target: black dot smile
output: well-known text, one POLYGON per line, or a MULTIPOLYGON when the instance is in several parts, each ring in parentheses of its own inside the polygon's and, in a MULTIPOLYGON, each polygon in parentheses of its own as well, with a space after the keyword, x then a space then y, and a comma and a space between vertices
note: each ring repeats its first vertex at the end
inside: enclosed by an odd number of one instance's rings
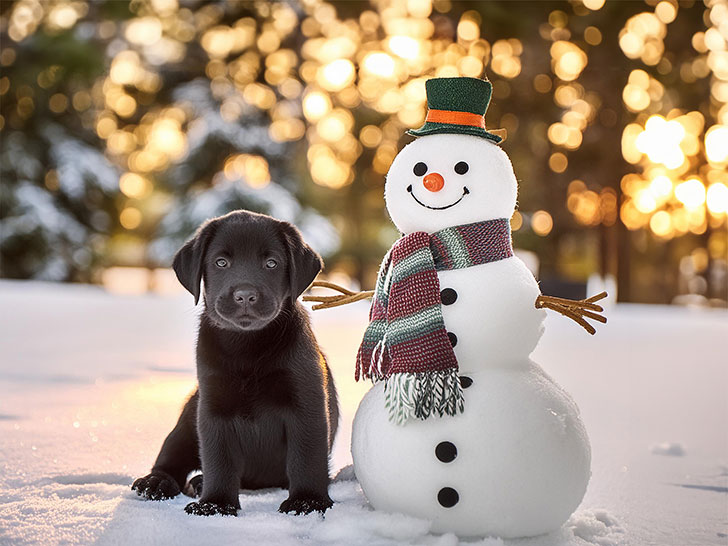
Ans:
POLYGON ((433 210, 444 210, 452 207, 459 203, 464 197, 470 193, 467 187, 463 187, 463 194, 459 199, 452 203, 448 205, 441 207, 435 207, 427 205, 419 200, 414 194, 412 185, 407 186, 407 190, 411 195, 416 202, 423 207, 433 210))

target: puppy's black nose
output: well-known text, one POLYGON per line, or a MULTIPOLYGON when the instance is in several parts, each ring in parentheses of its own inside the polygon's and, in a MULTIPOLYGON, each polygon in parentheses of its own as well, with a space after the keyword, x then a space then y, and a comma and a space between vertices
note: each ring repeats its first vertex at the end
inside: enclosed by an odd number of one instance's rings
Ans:
POLYGON ((240 289, 235 291, 233 295, 236 302, 240 304, 253 304, 257 302, 259 295, 255 290, 249 289, 240 289))

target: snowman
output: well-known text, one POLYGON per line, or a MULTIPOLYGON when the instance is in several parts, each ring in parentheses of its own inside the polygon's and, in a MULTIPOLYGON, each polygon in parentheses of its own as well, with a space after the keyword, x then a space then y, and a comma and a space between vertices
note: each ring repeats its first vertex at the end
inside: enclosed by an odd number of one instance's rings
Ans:
POLYGON ((432 530, 467 537, 495 535, 506 538, 535 536, 559 528, 581 502, 590 476, 590 443, 573 399, 529 358, 544 330, 545 308, 555 309, 589 327, 583 315, 603 322, 596 297, 578 302, 542 296, 535 278, 512 250, 509 220, 516 206, 517 183, 508 155, 499 146, 501 135, 486 130, 484 120, 492 89, 490 82, 472 78, 439 78, 426 81, 428 113, 424 127, 408 132, 417 138, 396 156, 386 177, 385 198, 390 217, 402 235, 385 257, 380 270, 367 328, 357 358, 357 378, 371 378, 375 383, 360 404, 353 423, 352 452, 355 473, 368 500, 378 510, 404 513, 432 521, 432 530))

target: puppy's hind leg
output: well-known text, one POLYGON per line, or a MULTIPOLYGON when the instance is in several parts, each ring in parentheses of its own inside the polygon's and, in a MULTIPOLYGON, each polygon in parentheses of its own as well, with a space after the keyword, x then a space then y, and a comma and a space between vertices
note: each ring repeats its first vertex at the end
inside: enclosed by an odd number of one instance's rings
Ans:
POLYGON ((186 404, 175 427, 166 438, 150 474, 135 481, 132 486, 139 496, 149 500, 161 500, 177 496, 184 485, 188 474, 192 471, 201 468, 197 430, 196 424, 197 418, 198 394, 196 391, 186 404))

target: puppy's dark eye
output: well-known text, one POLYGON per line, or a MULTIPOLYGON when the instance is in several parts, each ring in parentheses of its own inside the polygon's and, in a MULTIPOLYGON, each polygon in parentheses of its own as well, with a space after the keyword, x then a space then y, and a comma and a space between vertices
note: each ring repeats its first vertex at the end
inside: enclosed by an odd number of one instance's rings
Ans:
POLYGON ((422 162, 417 162, 419 163, 416 163, 413 169, 414 174, 418 176, 422 176, 423 175, 427 172, 428 168, 426 164, 422 162))
POLYGON ((266 262, 266 268, 272 269, 277 267, 278 264, 276 260, 272 259, 268 259, 266 262))
POLYGON ((219 258, 215 261, 215 265, 220 268, 224 268, 228 266, 229 264, 227 260, 223 258, 219 258))
POLYGON ((468 172, 469 168, 469 166, 466 162, 460 161, 455 165, 454 169, 457 174, 463 175, 468 172))

